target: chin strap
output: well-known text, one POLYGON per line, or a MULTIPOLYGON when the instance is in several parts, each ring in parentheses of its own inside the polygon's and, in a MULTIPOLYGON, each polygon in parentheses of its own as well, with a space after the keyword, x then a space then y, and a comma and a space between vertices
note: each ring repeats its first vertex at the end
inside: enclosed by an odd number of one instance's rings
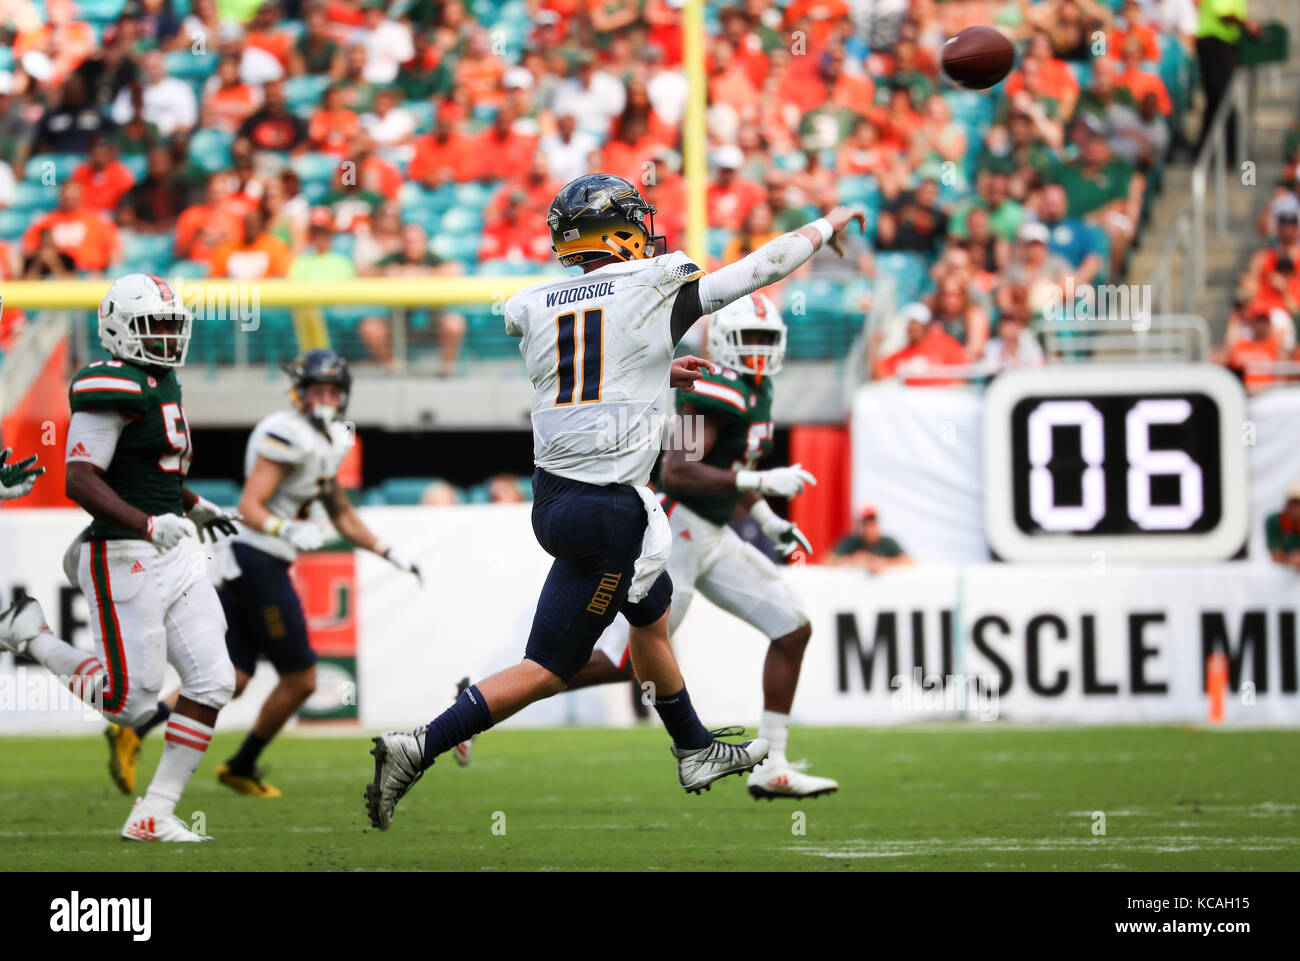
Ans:
POLYGON ((608 235, 602 235, 602 242, 612 251, 624 261, 629 261, 636 258, 634 253, 626 247, 611 240, 608 235))

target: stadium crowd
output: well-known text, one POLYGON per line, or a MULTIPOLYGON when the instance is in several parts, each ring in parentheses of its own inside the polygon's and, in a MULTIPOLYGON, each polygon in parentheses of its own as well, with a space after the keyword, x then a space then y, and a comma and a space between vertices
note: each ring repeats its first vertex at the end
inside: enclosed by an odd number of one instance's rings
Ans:
MULTIPOLYGON (((685 244, 686 206, 680 129, 689 85, 682 67, 681 0, 85 0, 0 0, 0 27, 12 44, 0 57, 0 277, 47 278, 141 269, 169 276, 327 280, 351 277, 523 273, 553 268, 544 214, 557 187, 585 171, 603 169, 632 180, 661 212, 655 223, 673 249, 685 244)), ((905 375, 924 365, 982 362, 995 368, 1045 362, 1036 334, 1051 285, 1098 283, 1121 276, 1165 157, 1182 138, 1196 10, 1188 0, 959 0, 795 0, 782 4, 748 0, 708 12, 709 256, 713 264, 727 263, 838 200, 867 207, 870 229, 842 261, 823 251, 779 292, 795 357, 843 357, 886 276, 897 308, 870 343, 869 365, 876 376, 905 375), (940 73, 937 53, 945 36, 980 22, 997 24, 1021 46, 1017 68, 992 95, 955 89, 940 73)), ((441 373, 451 374, 459 357, 509 353, 489 309, 412 313, 408 349, 435 352, 441 373)), ((391 324, 375 311, 333 310, 323 316, 336 346, 356 359, 394 364, 391 324)), ((198 332, 197 359, 222 359, 221 347, 198 332)), ((22 317, 10 309, 0 339, 12 339, 22 317)))
POLYGON ((1286 362, 1300 363, 1300 351, 1296 343, 1296 322, 1300 317, 1300 215, 1300 122, 1294 123, 1284 143, 1285 159, 1282 181, 1274 189, 1268 205, 1261 211, 1255 228, 1264 242, 1254 252, 1239 281, 1218 359, 1241 376, 1248 391, 1259 391, 1280 380, 1296 381, 1300 366, 1288 368, 1286 362))

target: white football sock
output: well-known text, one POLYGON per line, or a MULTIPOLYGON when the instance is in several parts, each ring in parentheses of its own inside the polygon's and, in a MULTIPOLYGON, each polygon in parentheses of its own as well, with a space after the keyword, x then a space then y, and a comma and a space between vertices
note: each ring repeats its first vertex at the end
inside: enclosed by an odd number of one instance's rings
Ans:
POLYGON ((213 729, 187 716, 173 713, 166 724, 163 750, 157 770, 145 797, 145 802, 167 814, 173 813, 185 787, 197 768, 210 742, 213 729))
POLYGON ((73 693, 98 710, 102 708, 102 691, 106 676, 102 663, 95 655, 76 648, 46 630, 29 641, 26 653, 56 675, 73 693))
POLYGON ((765 710, 761 714, 758 736, 771 742, 767 763, 782 765, 787 764, 786 751, 790 719, 789 715, 765 710))

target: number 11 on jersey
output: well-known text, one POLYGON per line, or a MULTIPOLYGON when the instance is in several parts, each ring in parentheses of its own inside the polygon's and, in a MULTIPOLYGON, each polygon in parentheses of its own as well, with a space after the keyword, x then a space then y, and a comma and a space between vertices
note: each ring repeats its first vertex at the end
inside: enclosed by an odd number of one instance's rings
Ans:
POLYGON ((580 384, 575 385, 575 369, 577 350, 577 313, 569 312, 557 316, 557 348, 558 358, 556 407, 573 404, 575 388, 579 395, 579 402, 599 401, 603 371, 603 308, 594 308, 583 311, 582 322, 580 384))

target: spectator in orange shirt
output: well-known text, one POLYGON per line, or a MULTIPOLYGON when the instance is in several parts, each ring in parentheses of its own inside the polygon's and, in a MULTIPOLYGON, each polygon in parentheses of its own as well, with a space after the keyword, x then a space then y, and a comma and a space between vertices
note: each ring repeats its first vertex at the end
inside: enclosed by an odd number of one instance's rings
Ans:
POLYGON ((679 128, 663 120, 654 109, 647 84, 643 79, 635 76, 628 81, 626 101, 623 112, 611 122, 610 139, 620 137, 623 125, 636 116, 644 119, 648 133, 655 141, 670 147, 675 145, 679 137, 679 128))
POLYGON ((761 87, 768 74, 770 66, 769 59, 763 49, 761 40, 755 30, 749 13, 741 7, 726 6, 719 13, 722 30, 721 35, 730 44, 733 54, 733 62, 747 73, 750 81, 756 89, 761 87))
POLYGON ((254 47, 265 51, 276 59, 282 68, 287 72, 290 65, 290 55, 294 37, 289 32, 279 29, 280 10, 274 0, 268 0, 259 7, 248 27, 245 36, 247 46, 254 47))
POLYGON ((405 181, 398 167, 376 151, 376 146, 373 139, 366 131, 362 130, 353 141, 349 156, 356 164, 357 183, 362 191, 374 193, 388 200, 395 199, 405 181))
POLYGON ((1278 344, 1274 334, 1273 324, 1268 310, 1261 308, 1252 308, 1248 315, 1244 336, 1233 344, 1228 353, 1227 366, 1241 377, 1247 390, 1253 392, 1268 386, 1274 379, 1273 372, 1266 370, 1251 369, 1251 365, 1257 363, 1276 363, 1279 358, 1278 344))
POLYGON ((1035 31, 1028 50, 1017 69, 1010 74, 1004 83, 1004 93, 1009 99, 1026 88, 1024 62, 1032 60, 1036 65, 1038 84, 1033 92, 1055 99, 1059 106, 1059 117, 1068 118, 1073 116, 1080 90, 1077 80, 1064 61, 1054 56, 1051 38, 1047 32, 1041 29, 1035 31))
POLYGON ((1156 31, 1146 23, 1138 0, 1125 0, 1122 13, 1125 29, 1115 26, 1110 30, 1107 38, 1109 51, 1122 51, 1130 38, 1136 38, 1141 45, 1142 59, 1146 61, 1161 61, 1161 52, 1156 31))
POLYGON ((433 132, 416 139, 415 154, 407 171, 408 179, 418 182, 431 190, 450 182, 464 182, 474 179, 478 165, 473 155, 473 145, 469 137, 455 129, 454 119, 456 108, 449 102, 445 102, 438 108, 433 132))
POLYGON ((262 97, 256 88, 240 81, 239 59, 235 56, 225 54, 219 61, 215 79, 209 83, 204 96, 201 112, 202 126, 211 127, 230 133, 238 131, 246 119, 258 110, 262 97))
POLYGON ((120 258, 120 235, 117 227, 105 214, 83 202, 82 188, 76 181, 69 181, 61 187, 57 209, 37 218, 23 235, 23 251, 29 255, 37 252, 42 234, 49 230, 55 249, 72 257, 79 271, 94 272, 105 271, 120 258))
POLYGON ((205 262, 210 262, 214 249, 241 238, 242 224, 230 201, 232 187, 229 175, 223 172, 211 174, 206 181, 204 202, 190 207, 183 211, 177 220, 175 251, 177 258, 205 262))
POLYGON ((83 198, 87 201, 87 205, 110 213, 116 210, 120 201, 135 183, 135 176, 128 167, 117 159, 116 149, 108 137, 100 136, 93 141, 89 153, 89 160, 78 166, 71 175, 71 180, 81 186, 83 198))
POLYGON ((554 197, 563 185, 550 177, 548 157, 539 150, 530 157, 523 173, 510 177, 496 192, 488 205, 485 216, 491 218, 503 211, 511 193, 517 189, 526 195, 525 208, 538 217, 545 216, 554 197))
POLYGON ((849 5, 842 0, 795 0, 784 10, 784 23, 787 28, 797 28, 803 20, 808 28, 810 46, 817 48, 825 47, 831 39, 840 24, 849 16, 849 5))
POLYGON ((935 366, 965 366, 968 362, 967 355, 961 344, 943 330, 942 324, 934 322, 927 307, 920 303, 912 303, 903 308, 902 314, 906 319, 907 346, 883 359, 877 366, 877 378, 887 378, 897 376, 903 377, 908 386, 950 386, 959 382, 953 378, 937 376, 924 377, 916 376, 935 366))
POLYGON ((537 148, 537 138, 530 134, 522 133, 515 129, 517 115, 512 108, 504 106, 497 111, 491 125, 474 137, 472 151, 478 161, 477 178, 495 180, 506 179, 527 168, 530 160, 537 148))
POLYGON ((802 112, 809 112, 828 105, 864 113, 874 102, 875 86, 869 75, 851 73, 845 70, 846 53, 837 45, 818 56, 794 57, 780 88, 783 99, 797 105, 802 112))
POLYGON ((71 0, 50 0, 46 5, 47 23, 39 28, 20 33, 13 43, 14 61, 20 61, 29 52, 42 53, 50 59, 54 73, 44 81, 51 88, 59 87, 67 76, 79 67, 95 49, 95 35, 89 23, 75 20, 76 9, 71 0))
POLYGON ((287 243, 267 231, 265 217, 259 208, 246 214, 243 219, 243 237, 236 241, 228 240, 213 251, 210 274, 214 277, 226 277, 243 281, 250 281, 286 275, 291 259, 291 252, 287 243))
POLYGON ((347 154, 350 143, 360 129, 360 122, 356 113, 342 105, 343 90, 340 85, 332 85, 326 89, 322 101, 322 107, 313 116, 308 128, 308 138, 314 150, 341 156, 347 154))
POLYGON ((467 91, 471 103, 475 106, 498 106, 502 98, 501 82, 505 68, 499 57, 492 53, 488 32, 480 27, 471 34, 465 53, 456 64, 454 72, 456 86, 467 91))
POLYGON ((541 264, 549 261, 552 255, 551 237, 548 230, 544 229, 544 221, 532 215, 526 208, 527 196, 523 191, 516 189, 510 193, 503 214, 485 224, 479 254, 480 261, 503 259, 516 262, 529 261, 541 264))
POLYGON ((602 153, 602 169, 621 177, 634 184, 640 183, 644 174, 649 168, 645 166, 663 145, 649 134, 645 117, 635 114, 621 125, 620 137, 609 140, 602 153))
POLYGON ((714 162, 717 168, 716 178, 707 191, 708 222, 711 227, 737 230, 752 206, 764 198, 764 189, 757 184, 740 178, 738 172, 744 162, 743 152, 735 145, 725 145, 714 152, 714 162))
POLYGON ((720 39, 713 44, 711 52, 712 66, 708 83, 709 102, 713 104, 728 104, 740 115, 757 108, 759 92, 744 64, 736 59, 732 45, 726 40, 720 39))
POLYGON ((775 229, 773 211, 765 200, 761 200, 752 206, 746 215, 738 232, 727 244, 722 255, 722 264, 734 263, 781 234, 779 230, 775 229))
POLYGON ((1141 103, 1148 93, 1154 93, 1157 97, 1159 113, 1167 117, 1172 113, 1172 103, 1166 87, 1159 75, 1142 69, 1143 55, 1143 48, 1141 40, 1135 36, 1130 36, 1123 45, 1121 70, 1117 71, 1115 82, 1116 87, 1128 89, 1132 95, 1135 103, 1141 103))

